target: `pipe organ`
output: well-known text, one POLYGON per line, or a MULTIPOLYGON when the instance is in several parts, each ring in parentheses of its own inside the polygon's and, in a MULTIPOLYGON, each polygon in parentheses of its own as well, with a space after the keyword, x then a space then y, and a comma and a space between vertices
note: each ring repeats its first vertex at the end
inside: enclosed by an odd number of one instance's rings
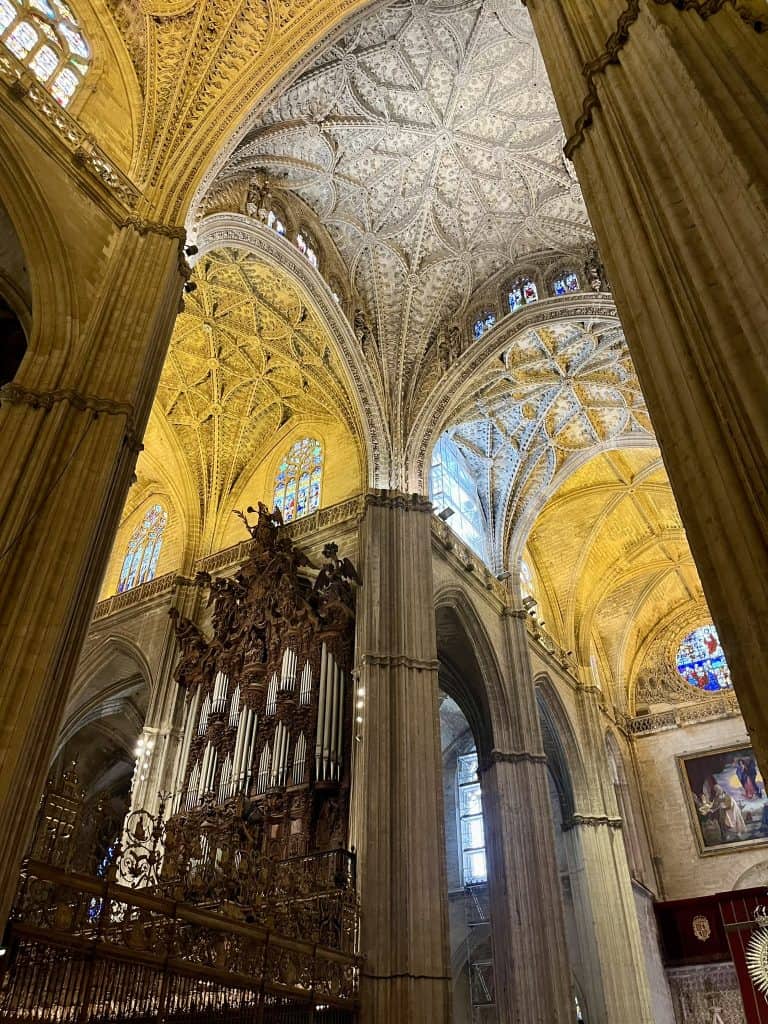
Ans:
POLYGON ((349 559, 340 560, 334 543, 323 548, 324 563, 313 581, 309 571, 315 568, 286 535, 278 509, 271 513, 260 502, 257 523, 251 527, 242 516, 253 539, 248 559, 230 579, 199 574, 196 583, 208 591, 214 635, 209 640, 195 624, 173 612, 181 657, 174 676, 186 692, 184 725, 177 760, 173 815, 187 820, 210 811, 212 805, 246 822, 264 853, 280 858, 346 846, 353 705, 351 677, 354 624, 354 585, 361 582, 349 559))

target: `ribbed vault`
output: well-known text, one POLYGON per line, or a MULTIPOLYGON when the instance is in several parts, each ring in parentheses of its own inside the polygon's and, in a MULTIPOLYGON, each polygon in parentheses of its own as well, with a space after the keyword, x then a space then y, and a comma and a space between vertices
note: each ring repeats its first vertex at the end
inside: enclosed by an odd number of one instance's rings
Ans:
POLYGON ((278 188, 292 188, 319 214, 347 263, 353 286, 374 319, 380 375, 391 410, 393 436, 402 440, 430 370, 430 340, 436 326, 463 309, 477 286, 525 254, 546 250, 580 253, 592 237, 578 185, 562 154, 562 129, 527 12, 521 4, 470 0, 402 0, 376 9, 323 52, 308 71, 252 123, 211 189, 225 189, 231 181, 265 170, 278 188))
POLYGON ((637 667, 638 654, 676 622, 687 622, 707 615, 702 589, 659 452, 654 447, 608 451, 597 455, 572 473, 546 502, 528 538, 528 552, 536 570, 541 616, 566 649, 573 649, 578 661, 589 671, 595 655, 604 683, 610 677, 618 682, 617 702, 623 705, 637 667))

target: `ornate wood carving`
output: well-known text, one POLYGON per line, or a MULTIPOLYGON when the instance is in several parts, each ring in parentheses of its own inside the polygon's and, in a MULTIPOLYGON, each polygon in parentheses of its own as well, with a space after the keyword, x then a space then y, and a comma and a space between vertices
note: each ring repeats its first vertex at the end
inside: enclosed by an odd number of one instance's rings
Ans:
POLYGON ((336 544, 325 545, 323 565, 315 567, 284 530, 280 511, 259 503, 254 524, 238 511, 253 540, 248 557, 231 578, 199 571, 195 583, 208 591, 213 635, 208 639, 196 624, 171 609, 181 654, 174 678, 187 692, 187 712, 174 805, 175 815, 189 820, 209 812, 211 803, 248 823, 258 849, 272 858, 283 858, 346 846, 347 839, 354 619, 354 586, 361 582, 351 560, 339 558, 336 544), (320 568, 313 581, 310 572, 320 568))

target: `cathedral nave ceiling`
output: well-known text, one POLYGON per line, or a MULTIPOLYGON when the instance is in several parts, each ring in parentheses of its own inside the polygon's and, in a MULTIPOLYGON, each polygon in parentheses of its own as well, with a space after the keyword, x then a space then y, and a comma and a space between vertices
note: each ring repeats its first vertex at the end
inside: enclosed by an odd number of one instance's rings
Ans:
POLYGON ((620 685, 615 697, 623 705, 640 668, 646 649, 660 638, 671 637, 673 654, 685 631, 706 622, 709 615, 700 582, 658 448, 652 445, 602 452, 579 467, 555 490, 538 516, 528 539, 527 551, 535 567, 541 617, 552 632, 588 669, 592 653, 596 653, 604 680, 613 679, 620 685))
POLYGON ((545 251, 580 254, 593 239, 580 190, 562 155, 562 129, 527 12, 520 4, 470 1, 413 3, 409 0, 377 8, 324 52, 309 69, 254 121, 212 187, 214 192, 233 180, 263 170, 282 187, 292 189, 317 212, 346 262, 352 283, 373 318, 394 435, 404 441, 434 359, 430 341, 437 327, 463 311, 476 288, 527 254, 545 251))
POLYGON ((653 440, 651 424, 621 329, 616 320, 571 320, 544 324, 524 331, 505 346, 501 357, 493 355, 456 400, 452 408, 450 434, 461 449, 476 480, 493 539, 494 555, 499 569, 505 564, 513 537, 523 515, 536 514, 557 474, 569 463, 582 458, 586 452, 628 439, 653 440))
MULTIPOLYGON (((342 422, 353 435, 357 430, 354 411, 345 385, 338 358, 317 313, 303 297, 293 279, 250 253, 224 249, 205 254, 196 264, 193 280, 198 287, 185 297, 185 309, 178 317, 161 377, 144 453, 157 469, 168 451, 167 460, 182 461, 193 483, 202 531, 210 539, 221 517, 229 515, 238 488, 281 436, 298 422, 342 422)), ((146 473, 146 460, 138 466, 146 473)), ((263 495, 250 495, 247 502, 263 495)))

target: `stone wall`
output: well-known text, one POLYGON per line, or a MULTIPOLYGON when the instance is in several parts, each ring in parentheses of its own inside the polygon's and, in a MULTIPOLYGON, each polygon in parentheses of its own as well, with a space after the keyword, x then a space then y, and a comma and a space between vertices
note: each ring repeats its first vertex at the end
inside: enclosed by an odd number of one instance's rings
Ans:
POLYGON ((729 890, 744 884, 741 880, 747 870, 753 878, 757 867, 768 859, 768 844, 734 846, 723 851, 700 854, 677 761, 677 756, 707 751, 730 745, 750 745, 741 717, 730 717, 638 737, 634 744, 641 795, 664 899, 680 899, 729 890))

